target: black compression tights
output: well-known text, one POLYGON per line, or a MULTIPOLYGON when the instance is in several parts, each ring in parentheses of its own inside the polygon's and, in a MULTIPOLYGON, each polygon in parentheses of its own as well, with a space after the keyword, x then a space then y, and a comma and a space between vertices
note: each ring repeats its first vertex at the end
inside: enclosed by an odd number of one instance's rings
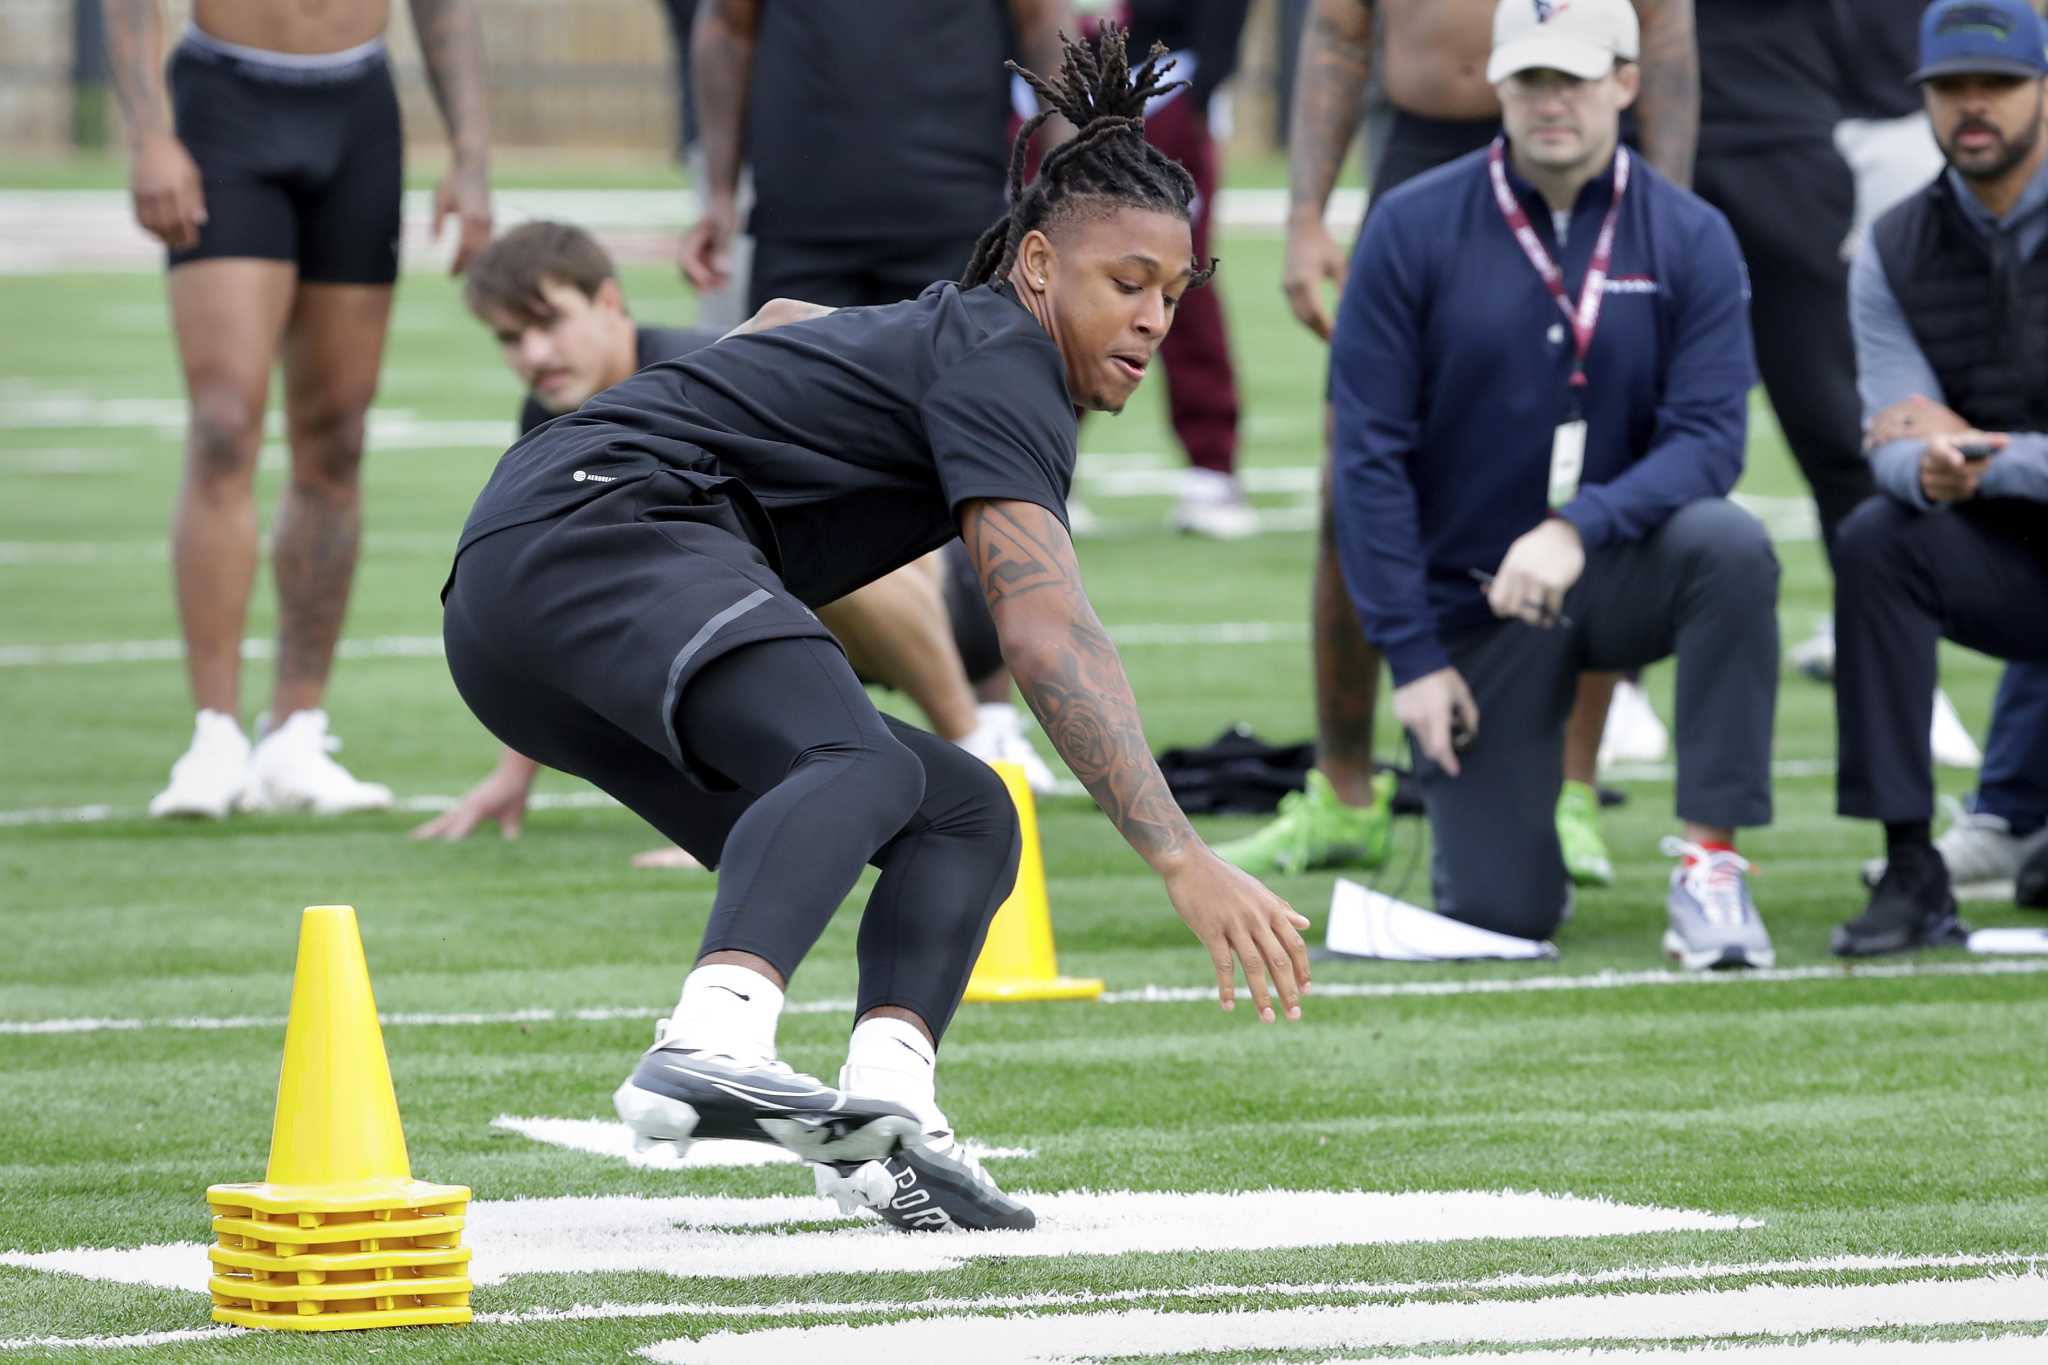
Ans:
POLYGON ((997 774, 956 745, 878 714, 837 647, 827 640, 800 637, 746 645, 705 666, 686 687, 677 708, 678 734, 695 759, 725 775, 754 797, 724 837, 717 894, 699 954, 736 950, 759 955, 788 977, 815 942, 867 863, 882 871, 859 928, 860 1013, 885 1004, 909 1008, 940 1036, 957 1006, 990 920, 1014 881, 1019 845, 1014 809, 997 774))

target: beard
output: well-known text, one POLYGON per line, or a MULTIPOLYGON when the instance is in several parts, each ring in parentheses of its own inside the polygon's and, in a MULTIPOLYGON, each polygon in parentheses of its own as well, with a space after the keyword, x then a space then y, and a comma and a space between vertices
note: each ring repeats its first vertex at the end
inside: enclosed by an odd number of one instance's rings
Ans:
POLYGON ((2038 96, 2035 114, 2027 123, 2024 132, 2016 138, 2007 138, 2002 131, 1991 124, 1972 120, 1957 125, 1942 148, 1948 162, 1966 179, 1984 181, 2000 179, 2022 163, 2033 153, 2042 136, 2043 101, 2038 96), (1961 135, 1970 131, 1991 132, 1998 140, 1989 151, 1990 162, 1968 162, 1959 144, 1961 135))

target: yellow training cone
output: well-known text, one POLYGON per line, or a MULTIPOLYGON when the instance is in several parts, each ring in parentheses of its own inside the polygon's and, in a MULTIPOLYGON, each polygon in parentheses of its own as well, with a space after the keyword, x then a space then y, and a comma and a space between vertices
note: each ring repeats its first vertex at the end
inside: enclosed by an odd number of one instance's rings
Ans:
POLYGON ((1000 761, 992 765, 1001 776, 1017 809, 1022 845, 1016 884, 996 914, 964 996, 967 1001, 1029 1001, 1095 999, 1105 989, 1103 980, 1063 977, 1058 971, 1035 806, 1022 766, 1000 761))
POLYGON ((251 1327, 326 1330, 470 1321, 469 1251, 459 1245, 469 1189, 413 1180, 354 910, 345 906, 308 907, 304 914, 265 1182, 216 1185, 208 1190, 217 1242, 212 1249, 214 1320, 251 1327))

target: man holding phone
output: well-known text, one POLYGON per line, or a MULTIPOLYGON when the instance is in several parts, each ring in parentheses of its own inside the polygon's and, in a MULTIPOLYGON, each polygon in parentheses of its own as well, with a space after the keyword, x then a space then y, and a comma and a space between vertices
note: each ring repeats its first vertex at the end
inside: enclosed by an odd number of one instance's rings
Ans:
POLYGON ((1918 83, 1948 166, 1931 184, 1878 220, 1852 272, 1851 307, 1872 469, 1881 491, 1843 523, 1837 546, 1836 606, 1840 813, 1884 822, 1887 861, 1865 912, 1836 930, 1832 950, 1847 957, 1962 943, 1948 867, 1929 837, 1934 785, 1926 739, 1941 638, 2009 660, 2048 661, 2048 350, 2048 29, 2025 0, 1940 0, 1923 18, 1918 83))

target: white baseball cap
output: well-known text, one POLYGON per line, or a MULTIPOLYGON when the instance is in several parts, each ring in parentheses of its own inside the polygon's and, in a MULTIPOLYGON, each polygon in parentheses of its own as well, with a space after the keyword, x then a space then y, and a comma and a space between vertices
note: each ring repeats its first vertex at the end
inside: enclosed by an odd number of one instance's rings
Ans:
POLYGON ((1494 16, 1492 51, 1485 76, 1489 84, 1497 84, 1524 70, 1553 69, 1586 80, 1597 79, 1609 73, 1617 60, 1636 61, 1639 49, 1639 23, 1631 0, 1500 0, 1494 16))

